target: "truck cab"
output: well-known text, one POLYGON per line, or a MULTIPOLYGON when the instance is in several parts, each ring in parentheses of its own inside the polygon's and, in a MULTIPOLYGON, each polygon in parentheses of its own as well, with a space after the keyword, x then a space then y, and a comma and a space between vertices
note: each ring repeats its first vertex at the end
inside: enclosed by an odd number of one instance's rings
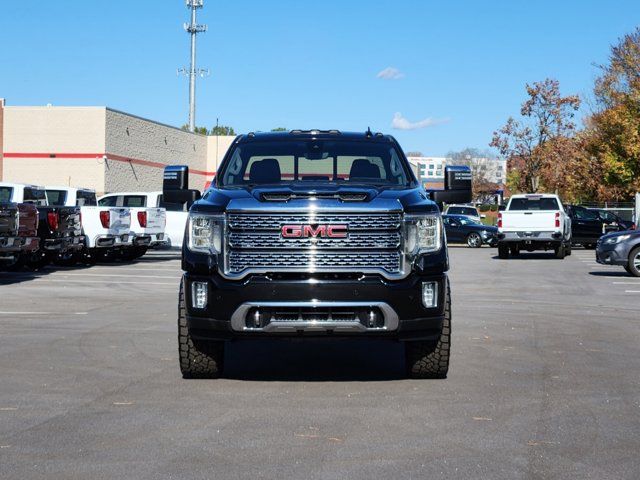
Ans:
MULTIPOLYGON (((448 254, 439 207, 418 183, 400 146, 394 138, 383 134, 296 130, 282 133, 255 133, 239 136, 230 147, 208 191, 190 208, 183 248, 183 275, 179 298, 179 341, 180 367, 184 377, 216 377, 222 374, 225 341, 266 337, 334 337, 382 338, 406 342, 407 373, 415 378, 445 378, 448 372, 451 322, 448 254)), ((471 184, 461 195, 440 195, 448 201, 469 202, 471 184)))

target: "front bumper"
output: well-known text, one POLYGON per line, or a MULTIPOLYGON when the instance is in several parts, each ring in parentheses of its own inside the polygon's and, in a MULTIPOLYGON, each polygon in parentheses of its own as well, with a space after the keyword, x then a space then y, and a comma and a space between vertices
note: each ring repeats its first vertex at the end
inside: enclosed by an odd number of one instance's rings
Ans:
POLYGON ((622 266, 627 265, 629 252, 627 247, 624 242, 616 244, 605 244, 599 243, 596 250, 596 259, 597 263, 607 265, 618 265, 622 266))
POLYGON ((73 236, 57 238, 45 239, 44 244, 44 249, 48 251, 61 252, 59 253, 66 252, 72 250, 81 250, 85 245, 85 235, 80 235, 78 236, 73 236))
POLYGON ((397 281, 389 281, 377 275, 338 277, 330 275, 301 277, 254 275, 240 281, 229 281, 216 274, 207 276, 188 273, 183 276, 187 323, 191 335, 196 338, 223 340, 237 338, 275 336, 375 336, 406 340, 435 340, 440 336, 444 315, 445 294, 447 290, 447 277, 445 273, 430 275, 411 275, 405 279, 397 281), (263 329, 259 331, 243 330, 237 326, 245 322, 243 315, 250 310, 247 306, 268 308, 274 305, 295 307, 315 304, 322 305, 331 304, 354 308, 368 306, 380 309, 389 321, 384 329, 363 329, 353 325, 340 328, 328 328, 321 324, 316 328, 263 329), (207 283, 208 304, 203 310, 192 307, 192 285, 194 281, 207 283), (425 308, 422 303, 422 282, 437 282, 437 307, 425 308))

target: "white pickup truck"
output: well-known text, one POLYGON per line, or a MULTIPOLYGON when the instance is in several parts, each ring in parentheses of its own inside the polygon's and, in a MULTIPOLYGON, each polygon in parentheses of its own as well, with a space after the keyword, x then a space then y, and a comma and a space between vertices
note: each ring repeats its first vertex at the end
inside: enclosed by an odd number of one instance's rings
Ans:
POLYGON ((181 248, 188 216, 188 208, 179 204, 164 203, 162 191, 154 191, 152 192, 137 192, 115 193, 105 195, 99 199, 100 205, 111 204, 129 206, 134 204, 149 208, 163 208, 166 212, 166 222, 164 230, 163 242, 152 243, 151 247, 162 247, 181 248))
POLYGON ((154 205, 150 205, 147 201, 147 194, 142 192, 122 192, 108 194, 103 196, 98 199, 98 205, 103 206, 115 206, 128 208, 131 212, 131 240, 134 253, 131 258, 136 258, 145 254, 148 248, 154 248, 166 245, 165 234, 166 219, 167 217, 165 208, 161 208, 154 205))
POLYGON ((510 254, 516 256, 522 249, 530 252, 537 250, 554 250, 556 258, 562 259, 567 255, 571 255, 571 220, 565 211, 561 201, 557 195, 547 194, 525 194, 512 196, 505 210, 498 214, 498 248, 499 258, 508 258, 510 254))
POLYGON ((55 186, 44 187, 49 205, 57 206, 80 207, 82 231, 85 236, 85 249, 81 254, 83 260, 90 262, 104 256, 112 254, 121 249, 130 247, 131 243, 130 235, 131 215, 129 209, 116 207, 98 207, 96 194, 94 190, 55 186))

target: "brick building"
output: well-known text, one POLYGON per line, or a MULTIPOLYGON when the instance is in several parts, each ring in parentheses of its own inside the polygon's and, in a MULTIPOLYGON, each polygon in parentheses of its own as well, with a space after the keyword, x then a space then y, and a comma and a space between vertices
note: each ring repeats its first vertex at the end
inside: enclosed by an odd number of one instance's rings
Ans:
POLYGON ((0 98, 0 181, 93 188, 99 193, 137 190, 148 191, 161 189, 163 168, 170 164, 184 164, 190 167, 190 188, 203 189, 211 181, 219 163, 233 140, 234 136, 203 136, 105 107, 39 107, 7 106, 0 98))

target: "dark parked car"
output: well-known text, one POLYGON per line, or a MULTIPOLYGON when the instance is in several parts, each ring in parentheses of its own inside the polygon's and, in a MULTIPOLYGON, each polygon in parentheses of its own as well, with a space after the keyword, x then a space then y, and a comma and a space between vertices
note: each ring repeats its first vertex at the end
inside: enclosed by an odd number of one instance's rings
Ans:
POLYGON ((595 248, 596 244, 601 236, 606 233, 606 225, 601 219, 596 211, 582 206, 574 205, 566 205, 566 211, 572 221, 572 244, 579 244, 586 248, 595 248))
POLYGON ((593 209, 593 211, 597 213, 601 221, 605 224, 605 228, 608 233, 618 231, 631 230, 635 229, 635 224, 631 221, 623 219, 616 214, 608 210, 598 209, 593 209))
POLYGON ((492 226, 488 226, 481 223, 464 215, 443 215, 443 222, 445 229, 447 240, 452 243, 467 243, 468 247, 478 248, 485 244, 492 246, 496 246, 498 241, 497 234, 498 229, 492 226))
POLYGON ((628 231, 610 233, 602 237, 597 243, 596 258, 598 263, 609 265, 619 265, 624 267, 627 272, 636 277, 640 277, 640 230, 630 230, 628 231))

